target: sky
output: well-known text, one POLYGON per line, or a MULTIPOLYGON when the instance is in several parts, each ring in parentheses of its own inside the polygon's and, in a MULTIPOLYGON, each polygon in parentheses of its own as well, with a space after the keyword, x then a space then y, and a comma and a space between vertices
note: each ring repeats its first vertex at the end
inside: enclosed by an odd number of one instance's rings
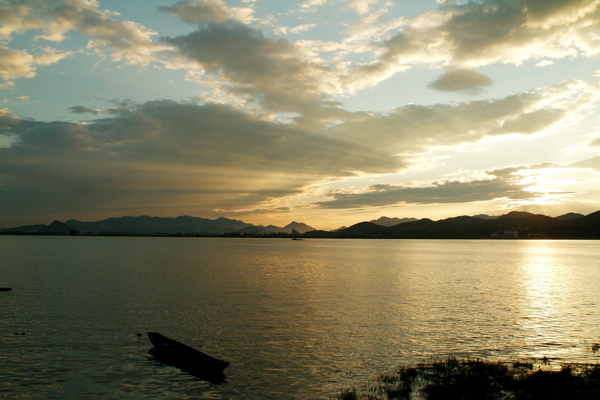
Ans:
POLYGON ((382 217, 442 219, 462 215, 499 215, 516 210, 556 216, 571 212, 590 214, 600 207, 600 0, 298 0, 0 0, 0 227, 9 227, 72 219, 95 221, 111 217, 147 215, 160 217, 193 216, 213 219, 221 216, 255 224, 284 226, 293 220, 327 230, 382 217))

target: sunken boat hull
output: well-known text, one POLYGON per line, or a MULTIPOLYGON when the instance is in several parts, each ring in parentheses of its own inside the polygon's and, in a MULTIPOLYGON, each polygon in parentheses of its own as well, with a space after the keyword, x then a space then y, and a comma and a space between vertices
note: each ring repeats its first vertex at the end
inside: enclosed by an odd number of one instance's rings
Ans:
POLYGON ((229 362, 218 359, 175 340, 167 337, 157 332, 147 332, 148 336, 154 347, 150 350, 156 359, 164 363, 177 367, 184 371, 203 379, 218 383, 225 380, 224 370, 229 364, 229 362))

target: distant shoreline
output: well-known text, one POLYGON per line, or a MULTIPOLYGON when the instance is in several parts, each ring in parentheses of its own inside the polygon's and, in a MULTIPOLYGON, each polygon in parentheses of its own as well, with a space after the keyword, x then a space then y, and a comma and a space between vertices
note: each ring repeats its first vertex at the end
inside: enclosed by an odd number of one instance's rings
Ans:
POLYGON ((508 238, 474 237, 428 236, 419 235, 398 237, 354 236, 302 235, 294 236, 280 233, 272 234, 217 234, 183 233, 179 234, 165 233, 148 234, 142 233, 57 233, 0 231, 0 236, 50 236, 71 237, 75 236, 82 237, 135 237, 188 238, 234 238, 239 239, 250 238, 273 239, 347 239, 351 240, 356 239, 383 240, 476 240, 503 241, 542 240, 552 241, 555 240, 600 240, 600 237, 595 236, 585 237, 515 237, 508 238))

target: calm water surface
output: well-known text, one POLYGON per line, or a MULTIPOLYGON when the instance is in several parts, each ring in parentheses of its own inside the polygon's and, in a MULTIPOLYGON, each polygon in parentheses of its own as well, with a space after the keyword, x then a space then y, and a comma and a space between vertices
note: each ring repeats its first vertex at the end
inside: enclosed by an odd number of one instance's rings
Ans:
POLYGON ((13 292, 0 292, 0 397, 8 399, 154 399, 158 398, 189 399, 279 398, 324 399, 334 397, 340 389, 366 382, 371 376, 397 366, 452 355, 498 359, 549 358, 555 361, 598 362, 600 357, 590 352, 591 343, 600 341, 600 241, 322 240, 187 238, 49 237, 0 236, 0 286, 12 286, 13 292), (158 331, 228 361, 227 382, 218 386, 195 378, 173 367, 158 365, 149 355, 146 331, 158 331))

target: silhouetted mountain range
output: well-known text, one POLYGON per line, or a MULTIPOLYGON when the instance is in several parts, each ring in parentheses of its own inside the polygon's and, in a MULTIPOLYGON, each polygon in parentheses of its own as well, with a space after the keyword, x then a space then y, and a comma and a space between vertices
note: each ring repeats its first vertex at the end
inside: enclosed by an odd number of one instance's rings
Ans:
POLYGON ((196 217, 184 216, 169 218, 142 216, 134 217, 126 216, 118 218, 111 218, 100 221, 86 222, 71 219, 64 223, 56 220, 49 225, 30 225, 1 229, 7 233, 30 233, 53 234, 77 233, 90 234, 125 234, 148 235, 191 234, 220 235, 237 233, 242 234, 275 234, 279 233, 290 234, 294 232, 301 234, 315 229, 303 223, 293 222, 283 227, 278 227, 271 225, 265 227, 253 225, 237 220, 220 217, 214 220, 196 217))
POLYGON ((370 222, 378 225, 390 227, 391 226, 397 225, 401 223, 412 222, 418 220, 415 218, 391 218, 383 216, 376 220, 372 220, 368 222, 370 222))
MULTIPOLYGON (((516 211, 497 217, 479 216, 475 217, 467 216, 461 216, 435 221, 427 218, 403 223, 388 227, 375 224, 371 222, 362 222, 341 230, 331 233, 328 237, 349 238, 462 238, 466 239, 481 238, 600 238, 600 211, 585 216, 580 214, 569 213, 555 218, 537 214, 516 211)), ((304 235, 312 235, 312 232, 308 232, 304 235)), ((314 236, 324 236, 318 234, 314 236)))
POLYGON ((489 238, 600 238, 600 211, 587 215, 571 213, 552 218, 544 215, 515 211, 494 218, 486 215, 470 216, 461 216, 439 220, 406 218, 402 219, 384 217, 368 222, 360 222, 349 227, 331 231, 317 230, 303 223, 293 222, 283 227, 254 225, 237 220, 220 217, 214 220, 187 216, 168 218, 144 216, 112 218, 94 222, 84 222, 71 219, 66 222, 55 221, 48 225, 32 225, 1 229, 0 232, 14 234, 77 234, 100 235, 175 235, 270 236, 284 236, 288 235, 318 238, 460 238, 464 239, 489 238))

